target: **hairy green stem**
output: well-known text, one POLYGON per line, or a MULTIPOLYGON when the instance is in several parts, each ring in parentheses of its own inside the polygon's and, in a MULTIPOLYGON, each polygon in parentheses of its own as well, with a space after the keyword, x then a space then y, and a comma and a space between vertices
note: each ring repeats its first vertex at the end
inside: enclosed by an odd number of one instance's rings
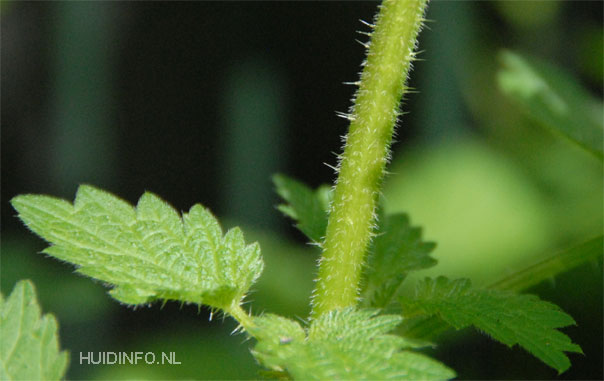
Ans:
POLYGON ((249 333, 250 328, 256 327, 252 317, 244 311, 238 303, 233 303, 232 307, 225 309, 225 313, 226 312, 234 318, 245 331, 249 333))
POLYGON ((358 298, 358 284, 366 250, 371 238, 375 217, 375 211, 380 185, 389 156, 389 149, 401 99, 405 89, 405 83, 414 55, 417 36, 422 23, 427 0, 383 0, 375 25, 352 111, 348 117, 351 121, 345 147, 340 161, 339 172, 325 238, 316 289, 313 296, 313 318, 333 309, 354 306, 358 298))

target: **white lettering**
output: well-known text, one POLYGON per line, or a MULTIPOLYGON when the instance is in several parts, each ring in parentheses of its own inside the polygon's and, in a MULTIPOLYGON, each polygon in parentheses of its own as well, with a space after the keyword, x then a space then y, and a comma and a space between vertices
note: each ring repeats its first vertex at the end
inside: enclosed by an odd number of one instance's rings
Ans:
POLYGON ((80 364, 82 364, 83 360, 86 359, 87 363, 90 364, 90 360, 91 352, 89 352, 88 351, 87 356, 83 357, 83 353, 81 351, 80 354, 80 364))
POLYGON ((147 352, 145 355, 145 362, 148 364, 154 364, 155 362, 155 354, 151 352, 147 352), (148 356, 151 356, 151 361, 148 360, 148 356))

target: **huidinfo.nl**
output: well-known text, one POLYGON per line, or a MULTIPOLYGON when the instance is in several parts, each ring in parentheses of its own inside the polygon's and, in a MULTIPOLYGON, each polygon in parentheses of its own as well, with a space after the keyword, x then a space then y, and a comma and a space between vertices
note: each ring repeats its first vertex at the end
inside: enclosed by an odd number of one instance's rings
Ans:
POLYGON ((156 354, 152 352, 79 352, 79 364, 98 365, 117 365, 130 364, 135 365, 140 363, 168 365, 179 365, 182 363, 178 361, 177 362, 175 352, 161 352, 161 354, 156 354))

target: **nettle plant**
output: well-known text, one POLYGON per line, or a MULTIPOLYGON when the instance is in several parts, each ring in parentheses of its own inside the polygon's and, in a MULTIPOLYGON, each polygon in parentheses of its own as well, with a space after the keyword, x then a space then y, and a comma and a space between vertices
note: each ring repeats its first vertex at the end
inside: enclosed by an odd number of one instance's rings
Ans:
MULTIPOLYGON (((430 255, 436 244, 422 240, 421 231, 403 214, 385 215, 377 205, 401 98, 407 90, 405 83, 412 62, 418 33, 423 23, 427 0, 385 0, 370 28, 367 56, 350 113, 343 115, 351 121, 343 152, 339 158, 338 177, 334 189, 324 186, 314 190, 284 175, 274 176, 275 187, 285 203, 278 208, 322 251, 309 319, 303 322, 268 313, 253 316, 242 307, 248 292, 263 270, 260 245, 246 243, 242 232, 237 226, 225 233, 210 211, 198 204, 182 215, 153 193, 144 193, 135 207, 113 195, 89 185, 80 185, 74 203, 43 195, 19 195, 11 203, 26 226, 51 244, 43 253, 77 266, 77 272, 110 285, 110 296, 129 306, 146 305, 158 300, 205 305, 237 320, 239 329, 252 339, 252 354, 271 376, 298 379, 447 379, 455 377, 455 372, 440 362, 420 352, 438 332, 472 326, 508 346, 519 345, 561 374, 571 366, 565 352, 581 353, 581 348, 557 329, 575 324, 572 318, 555 305, 519 291, 602 254, 601 236, 493 283, 489 288, 474 288, 468 279, 427 278, 418 282, 414 296, 403 296, 399 291, 408 273, 434 266, 437 262, 430 255)), ((49 314, 41 318, 32 283, 23 280, 0 306, 1 317, 0 379, 55 379, 63 377, 67 364, 67 353, 59 350, 56 320, 49 314)), ((509 57, 510 62, 517 66, 517 57, 509 57)))

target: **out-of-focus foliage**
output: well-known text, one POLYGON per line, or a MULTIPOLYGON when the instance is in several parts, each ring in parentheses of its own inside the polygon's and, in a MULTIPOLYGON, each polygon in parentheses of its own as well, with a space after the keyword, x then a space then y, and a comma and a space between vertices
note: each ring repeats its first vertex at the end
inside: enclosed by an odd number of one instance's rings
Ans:
POLYGON ((604 30, 602 25, 584 25, 579 31, 578 38, 578 42, 580 49, 578 53, 578 63, 579 63, 584 75, 591 79, 592 81, 601 83, 604 79, 604 73, 603 60, 601 58, 604 47, 604 30))
POLYGON ((394 175, 387 180, 384 191, 385 208, 388 213, 407 211, 419 225, 424 226, 426 238, 439 241, 433 256, 440 262, 438 266, 420 273, 434 276, 445 274, 451 277, 468 276, 478 284, 485 284, 510 267, 526 261, 528 256, 538 254, 540 249, 545 247, 552 234, 550 224, 546 216, 546 206, 530 182, 508 158, 474 141, 466 140, 442 144, 422 151, 416 150, 396 159, 391 166, 391 172, 402 176, 394 175))
POLYGON ((55 318, 52 314, 41 315, 34 287, 31 281, 26 280, 18 282, 12 292, 5 301, 3 294, 0 294, 0 337, 2 338, 0 346, 0 379, 5 380, 58 380, 64 377, 68 362, 68 353, 59 349, 58 332, 58 326, 55 318))
POLYGON ((604 236, 599 236, 581 244, 555 254, 507 277, 505 277, 489 285, 490 288, 518 292, 532 287, 565 271, 568 271, 589 262, 593 262, 601 259, 604 252, 604 236))
POLYGON ((39 299, 44 300, 46 308, 61 316, 61 324, 85 323, 98 319, 102 321, 112 312, 111 299, 107 298, 102 286, 80 276, 74 276, 73 271, 58 263, 53 266, 46 266, 38 260, 41 254, 35 253, 41 248, 28 239, 17 239, 13 237, 3 237, 2 243, 1 280, 0 285, 3 290, 12 289, 20 277, 26 277, 39 285, 37 291, 39 299))
POLYGON ((562 135, 578 144, 602 160, 603 154, 602 150, 604 131, 604 106, 601 101, 594 99, 572 79, 547 63, 536 60, 529 60, 509 51, 504 51, 500 55, 503 68, 498 74, 499 86, 504 93, 518 103, 523 110, 533 118, 554 132, 562 135))
POLYGON ((549 1, 524 1, 520 2, 500 1, 492 3, 500 13, 509 23, 518 28, 524 28, 529 29, 542 27, 552 23, 559 15, 561 5, 559 0, 553 0, 549 1))
POLYGON ((310 311, 309 300, 313 288, 318 250, 310 245, 304 246, 297 242, 293 242, 271 232, 256 230, 244 226, 248 239, 259 242, 262 249, 262 254, 265 265, 262 275, 253 288, 249 298, 254 314, 266 312, 274 313, 286 316, 307 316, 310 311))

